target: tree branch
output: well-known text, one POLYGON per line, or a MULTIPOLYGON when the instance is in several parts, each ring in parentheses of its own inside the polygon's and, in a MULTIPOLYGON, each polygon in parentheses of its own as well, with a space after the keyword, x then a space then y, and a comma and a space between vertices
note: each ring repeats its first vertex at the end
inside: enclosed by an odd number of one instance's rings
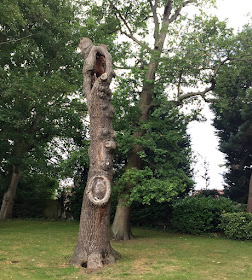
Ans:
POLYGON ((135 37, 133 32, 130 27, 127 21, 122 14, 117 8, 110 0, 109 2, 110 4, 115 11, 117 17, 119 17, 124 24, 124 25, 128 31, 128 33, 122 30, 122 27, 121 29, 121 33, 125 35, 129 38, 131 39, 139 45, 146 48, 150 53, 151 51, 151 49, 144 43, 140 41, 135 37))
POLYGON ((155 27, 154 34, 154 38, 156 39, 158 38, 159 30, 159 22, 157 14, 157 6, 159 1, 157 0, 155 0, 154 7, 152 1, 153 0, 148 0, 153 14, 154 23, 155 27))
POLYGON ((178 8, 177 9, 174 13, 169 20, 169 24, 170 23, 176 20, 178 16, 179 16, 182 9, 182 8, 191 3, 196 2, 192 0, 187 0, 189 1, 186 1, 178 8))
POLYGON ((3 42, 0 43, 0 45, 12 43, 14 43, 18 41, 22 40, 29 37, 33 36, 35 34, 31 34, 26 36, 25 36, 21 38, 14 40, 7 41, 3 42))
POLYGON ((121 30, 122 35, 123 34, 134 41, 134 42, 143 47, 147 49, 149 51, 147 52, 151 52, 152 51, 150 47, 147 46, 147 44, 140 41, 135 38, 132 34, 128 34, 127 32, 121 30))
POLYGON ((121 70, 130 70, 134 69, 134 67, 126 66, 117 66, 114 64, 113 63, 113 68, 121 70))
POLYGON ((180 95, 180 89, 182 78, 182 70, 179 70, 179 79, 177 89, 177 99, 179 99, 180 95))
POLYGON ((155 49, 157 50, 159 49, 160 51, 163 47, 164 42, 167 32, 169 24, 169 18, 171 13, 172 7, 172 0, 167 0, 164 7, 164 11, 162 21, 162 25, 158 40, 157 38, 155 44, 155 49))
POLYGON ((213 90, 214 90, 216 83, 216 77, 222 65, 223 65, 228 61, 231 59, 227 58, 222 61, 220 61, 215 70, 211 78, 211 82, 210 80, 211 85, 208 87, 207 87, 202 91, 193 92, 189 92, 183 95, 178 94, 178 98, 175 102, 176 104, 181 105, 182 101, 191 97, 197 96, 201 96, 206 102, 209 102, 209 100, 207 100, 205 96, 206 94, 207 93, 213 90))
POLYGON ((143 113, 142 117, 143 119, 147 119, 147 115, 148 116, 151 109, 153 108, 160 107, 161 103, 157 103, 159 104, 151 104, 146 107, 143 113))

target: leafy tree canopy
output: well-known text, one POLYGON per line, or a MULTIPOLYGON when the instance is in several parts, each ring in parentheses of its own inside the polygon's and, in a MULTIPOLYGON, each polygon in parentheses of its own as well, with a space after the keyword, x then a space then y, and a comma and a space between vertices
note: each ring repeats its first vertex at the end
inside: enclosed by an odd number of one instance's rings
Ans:
POLYGON ((69 149, 75 142, 80 144, 85 134, 85 130, 81 118, 86 115, 86 109, 78 94, 81 83, 81 71, 80 56, 76 51, 80 36, 79 29, 79 22, 76 9, 70 1, 56 0, 49 1, 45 0, 2 1, 0 9, 0 108, 0 149, 1 175, 6 176, 11 173, 12 164, 24 170, 28 169, 39 170, 44 169, 40 172, 50 172, 65 148, 69 149))

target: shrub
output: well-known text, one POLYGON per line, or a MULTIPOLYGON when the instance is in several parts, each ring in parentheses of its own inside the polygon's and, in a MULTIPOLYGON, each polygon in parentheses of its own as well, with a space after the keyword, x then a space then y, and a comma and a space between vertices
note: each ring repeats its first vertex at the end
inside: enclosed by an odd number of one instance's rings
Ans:
POLYGON ((166 202, 160 203, 153 201, 150 205, 142 204, 137 202, 133 202, 132 207, 131 221, 132 225, 148 227, 160 227, 165 228, 170 224, 171 212, 171 204, 170 202, 166 202))
POLYGON ((220 198, 206 197, 185 197, 187 198, 177 200, 172 206, 172 216, 171 223, 173 228, 180 232, 185 233, 194 234, 198 234, 206 232, 213 232, 217 231, 217 228, 220 223, 221 219, 221 214, 228 212, 232 212, 236 211, 235 204, 229 199, 221 197, 220 198))
POLYGON ((212 197, 216 198, 220 197, 220 194, 218 190, 214 189, 210 189, 208 190, 202 190, 195 195, 195 196, 200 197, 212 197))
POLYGON ((250 213, 224 213, 221 218, 221 222, 219 226, 219 228, 223 230, 226 237, 232 239, 247 240, 251 240, 252 238, 252 214, 250 213))

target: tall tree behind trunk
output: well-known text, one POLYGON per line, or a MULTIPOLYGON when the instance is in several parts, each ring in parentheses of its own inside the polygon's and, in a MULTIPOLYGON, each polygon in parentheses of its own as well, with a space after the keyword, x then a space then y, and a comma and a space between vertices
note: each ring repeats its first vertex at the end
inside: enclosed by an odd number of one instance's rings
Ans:
MULTIPOLYGON (((155 35, 154 33, 155 42, 150 61, 148 65, 147 73, 146 73, 142 91, 140 95, 139 105, 138 105, 140 113, 139 119, 139 123, 143 123, 147 121, 149 116, 149 112, 153 105, 152 103, 155 78, 160 59, 168 29, 170 18, 172 7, 171 1, 167 1, 164 10, 162 21, 162 26, 159 31, 159 25, 156 21, 156 11, 157 7, 152 7, 153 11, 155 26, 155 35)), ((115 240, 125 240, 130 239, 134 236, 131 234, 130 223, 130 215, 131 211, 130 206, 125 205, 124 197, 129 193, 134 186, 130 185, 123 191, 122 198, 119 199, 112 227, 112 233, 115 240)), ((128 159, 128 163, 125 169, 134 168, 141 169, 143 162, 138 153, 145 148, 136 145, 129 154, 128 159)), ((144 135, 144 131, 137 131, 133 137, 140 137, 144 135)))
POLYGON ((247 207, 247 211, 248 213, 252 213, 252 173, 250 177, 249 188, 248 198, 247 207))
POLYGON ((80 220, 79 234, 77 244, 71 260, 71 264, 86 267, 90 269, 96 269, 101 268, 106 264, 114 263, 119 254, 113 250, 110 244, 109 235, 110 208, 111 182, 113 174, 113 153, 117 145, 114 140, 116 135, 112 125, 112 120, 114 113, 111 103, 111 91, 109 88, 110 83, 114 75, 112 68, 112 59, 105 45, 93 46, 91 40, 87 38, 82 38, 79 45, 84 59, 83 76, 83 82, 84 92, 87 99, 87 103, 90 120, 90 135, 91 141, 89 149, 90 166, 88 176, 87 185, 84 194, 80 220))
POLYGON ((1 207, 0 214, 0 220, 5 220, 9 218, 12 218, 12 214, 15 196, 18 183, 21 177, 21 172, 19 167, 14 165, 13 164, 13 168, 11 181, 8 189, 6 193, 4 194, 1 207))

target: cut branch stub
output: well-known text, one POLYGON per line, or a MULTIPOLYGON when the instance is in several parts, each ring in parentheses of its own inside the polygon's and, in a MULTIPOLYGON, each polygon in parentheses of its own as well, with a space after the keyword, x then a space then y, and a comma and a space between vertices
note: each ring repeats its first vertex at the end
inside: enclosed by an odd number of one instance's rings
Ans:
POLYGON ((108 178, 102 175, 96 175, 98 176, 93 176, 89 181, 87 185, 87 189, 86 191, 88 199, 95 205, 98 206, 103 206, 107 204, 109 200, 111 193, 111 186, 110 182, 108 178))

